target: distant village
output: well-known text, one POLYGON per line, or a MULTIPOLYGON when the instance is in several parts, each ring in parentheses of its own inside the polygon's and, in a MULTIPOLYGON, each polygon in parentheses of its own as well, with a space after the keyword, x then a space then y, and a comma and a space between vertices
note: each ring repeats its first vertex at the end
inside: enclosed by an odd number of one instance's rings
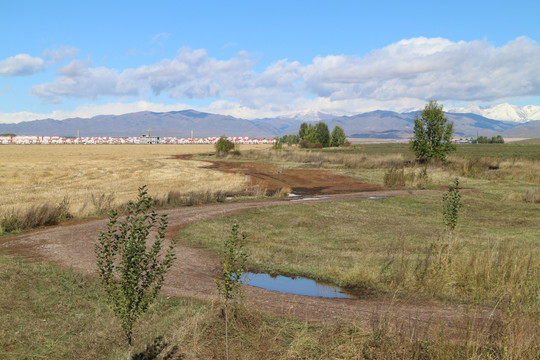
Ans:
MULTIPOLYGON (((138 137, 72 137, 50 136, 0 136, 0 144, 5 145, 11 144, 24 145, 39 144, 43 145, 50 144, 84 144, 88 145, 99 144, 216 144, 220 137, 194 138, 163 137, 143 135, 138 137)), ((275 139, 252 139, 248 137, 228 137, 227 140, 237 144, 273 144, 275 139)))

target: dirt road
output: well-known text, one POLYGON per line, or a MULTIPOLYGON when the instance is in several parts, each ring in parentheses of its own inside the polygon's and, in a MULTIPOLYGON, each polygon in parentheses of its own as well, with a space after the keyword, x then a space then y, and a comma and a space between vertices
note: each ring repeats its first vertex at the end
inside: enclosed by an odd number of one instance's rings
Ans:
MULTIPOLYGON (((387 299, 334 299, 310 297, 286 294, 245 286, 245 301, 261 310, 277 314, 284 314, 311 321, 328 321, 357 319, 369 328, 381 320, 390 319, 390 324, 414 336, 424 336, 430 332, 437 332, 444 328, 450 334, 463 333, 462 329, 488 326, 493 317, 488 308, 472 311, 464 306, 429 302, 403 301, 387 299)), ((48 261, 84 274, 96 275, 94 248, 99 232, 105 230, 108 219, 98 219, 85 221, 75 221, 57 226, 38 229, 14 236, 0 238, 0 250, 34 259, 48 261)), ((167 276, 163 291, 169 295, 211 300, 218 298, 214 280, 219 270, 219 257, 208 251, 179 242, 176 251, 178 258, 167 276)), ((236 202, 205 205, 167 210, 169 221, 168 237, 175 237, 180 227, 190 223, 256 208, 272 206, 293 206, 300 203, 284 199, 234 203, 236 202)), ((374 196, 386 197, 415 195, 427 192, 392 190, 363 192, 350 194, 325 195, 323 199, 314 201, 338 201, 364 199, 374 196)))

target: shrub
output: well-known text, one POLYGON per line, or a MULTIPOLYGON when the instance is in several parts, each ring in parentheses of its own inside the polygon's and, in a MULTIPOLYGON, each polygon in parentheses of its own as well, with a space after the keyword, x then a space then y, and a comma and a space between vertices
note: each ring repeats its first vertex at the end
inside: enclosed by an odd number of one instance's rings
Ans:
POLYGON ((124 221, 119 221, 117 212, 112 209, 106 232, 101 232, 95 248, 98 270, 114 312, 120 321, 129 344, 128 359, 131 353, 133 328, 134 324, 154 300, 158 294, 163 283, 165 274, 171 266, 175 256, 172 242, 165 254, 161 254, 167 226, 167 216, 163 215, 158 218, 157 213, 151 209, 152 199, 147 193, 146 186, 139 188, 139 193, 136 202, 128 201, 127 208, 128 213, 124 221), (152 231, 156 231, 154 242, 147 248, 147 240, 152 231))
POLYGON ((229 140, 224 136, 221 136, 219 140, 217 141, 216 146, 216 153, 219 155, 223 155, 227 154, 232 150, 234 150, 235 146, 235 144, 229 140))
POLYGON ((222 272, 219 278, 215 280, 219 293, 224 303, 226 352, 226 359, 229 359, 228 348, 228 316, 229 304, 237 300, 242 282, 242 276, 247 259, 247 255, 243 249, 246 237, 246 234, 239 234, 239 224, 233 224, 230 235, 224 242, 222 268, 222 272))
POLYGON ((459 191, 459 179, 455 177, 454 183, 449 186, 448 192, 443 195, 443 219, 445 224, 449 230, 454 230, 457 224, 458 218, 458 214, 461 207, 461 195, 459 191))

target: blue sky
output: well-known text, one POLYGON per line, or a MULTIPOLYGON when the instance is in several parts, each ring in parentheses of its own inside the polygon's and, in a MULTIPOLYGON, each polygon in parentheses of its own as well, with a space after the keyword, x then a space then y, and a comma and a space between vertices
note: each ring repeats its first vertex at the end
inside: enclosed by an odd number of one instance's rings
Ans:
POLYGON ((164 111, 190 108, 248 118, 271 116, 312 110, 340 114, 348 114, 383 109, 402 111, 420 107, 429 99, 437 99, 446 106, 494 105, 506 102, 518 105, 540 105, 540 6, 537 1, 455 1, 451 2, 357 1, 150 1, 4 1, 0 7, 0 122, 16 122, 48 117, 60 119, 75 116, 87 117, 99 114, 117 114, 143 110, 164 111))

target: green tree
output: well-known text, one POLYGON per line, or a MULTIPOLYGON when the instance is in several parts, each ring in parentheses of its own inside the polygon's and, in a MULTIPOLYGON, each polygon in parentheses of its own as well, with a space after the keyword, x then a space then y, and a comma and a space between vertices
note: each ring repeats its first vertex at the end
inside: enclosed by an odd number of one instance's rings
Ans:
POLYGON ((343 145, 346 141, 346 136, 344 131, 340 126, 336 125, 333 130, 331 134, 331 142, 330 146, 334 147, 338 147, 343 145))
POLYGON ((226 136, 222 135, 216 144, 216 152, 218 155, 222 155, 227 154, 232 150, 234 150, 235 146, 235 144, 229 140, 228 140, 226 136))
POLYGON ((330 133, 327 125, 323 122, 319 122, 315 124, 315 130, 318 142, 319 143, 324 147, 329 147, 330 145, 330 133))
POLYGON ((415 154, 418 160, 423 162, 435 159, 439 159, 445 161, 448 153, 455 150, 455 146, 452 142, 453 130, 453 123, 448 121, 443 112, 443 105, 439 106, 436 101, 430 100, 421 113, 421 117, 415 116, 414 123, 414 136, 410 143, 410 148, 415 154))
POLYGON ((167 225, 167 215, 158 216, 156 212, 151 209, 153 200, 148 194, 145 185, 138 189, 138 197, 135 202, 129 201, 127 207, 127 215, 125 220, 119 220, 117 211, 111 210, 107 231, 100 233, 98 242, 95 247, 98 271, 113 310, 120 322, 128 341, 128 360, 131 356, 133 328, 134 324, 153 302, 161 289, 164 280, 164 276, 171 266, 175 256, 173 242, 169 246, 163 255, 162 253, 167 225), (155 231, 154 240, 151 246, 147 246, 147 241, 152 231, 155 231))
POLYGON ((307 128, 305 135, 303 139, 305 141, 306 141, 311 144, 320 144, 318 134, 314 126, 310 124, 307 128))
POLYGON ((297 144, 299 143, 299 139, 298 135, 290 134, 289 135, 285 135, 281 137, 281 143, 285 143, 289 146, 294 145, 292 144, 297 144))
POLYGON ((306 137, 309 125, 305 122, 303 122, 300 126, 299 132, 298 134, 299 140, 304 140, 306 137))
POLYGON ((272 147, 275 150, 282 150, 282 141, 279 137, 275 137, 274 140, 272 147))
POLYGON ((225 323, 226 358, 229 359, 228 350, 228 316, 229 306, 231 302, 235 302, 239 294, 241 285, 243 281, 242 277, 247 259, 247 255, 243 249, 245 243, 246 235, 239 233, 239 224, 233 224, 230 236, 224 240, 222 267, 222 271, 220 277, 215 280, 219 293, 224 303, 225 323))

